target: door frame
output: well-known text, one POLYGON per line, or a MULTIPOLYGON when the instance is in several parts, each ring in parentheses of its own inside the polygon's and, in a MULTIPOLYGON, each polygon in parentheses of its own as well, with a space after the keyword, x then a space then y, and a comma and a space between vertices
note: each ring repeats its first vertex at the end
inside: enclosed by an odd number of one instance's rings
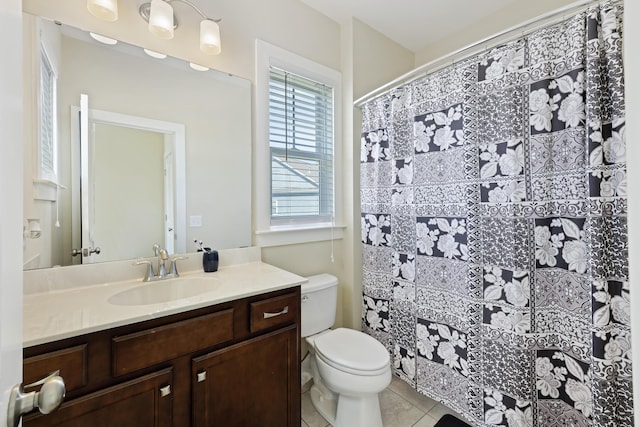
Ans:
POLYGON ((0 209, 0 423, 6 424, 8 400, 12 386, 22 381, 22 305, 23 209, 23 111, 23 76, 22 7, 21 0, 1 0, 0 5, 0 48, 5 66, 0 68, 0 195, 3 206, 11 208, 0 209))
MULTIPOLYGON (((173 253, 186 253, 186 151, 186 129, 184 124, 124 114, 105 110, 93 109, 88 107, 87 132, 92 128, 92 124, 97 123, 113 125, 160 133, 165 135, 165 145, 170 144, 173 152, 174 198, 175 211, 174 222, 174 242, 173 253)), ((72 187, 72 247, 83 247, 83 240, 82 235, 87 233, 80 226, 84 220, 80 218, 81 212, 80 192, 76 185, 72 187)), ((71 165, 72 183, 81 182, 80 143, 79 133, 71 131, 70 135, 71 139, 71 155, 73 160, 71 165)), ((70 129, 79 129, 81 107, 71 106, 70 129)))

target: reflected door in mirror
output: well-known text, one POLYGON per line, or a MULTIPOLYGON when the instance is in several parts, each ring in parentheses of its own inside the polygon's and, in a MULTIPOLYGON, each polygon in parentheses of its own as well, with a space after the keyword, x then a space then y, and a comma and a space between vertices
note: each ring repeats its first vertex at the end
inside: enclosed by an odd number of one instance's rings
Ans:
POLYGON ((92 154, 90 161, 93 178, 89 209, 92 210, 94 220, 88 226, 89 242, 101 247, 101 253, 97 256, 100 261, 111 261, 126 258, 134 258, 143 254, 152 255, 151 248, 155 241, 164 245, 165 192, 164 163, 164 135, 160 133, 108 124, 93 123, 92 154))

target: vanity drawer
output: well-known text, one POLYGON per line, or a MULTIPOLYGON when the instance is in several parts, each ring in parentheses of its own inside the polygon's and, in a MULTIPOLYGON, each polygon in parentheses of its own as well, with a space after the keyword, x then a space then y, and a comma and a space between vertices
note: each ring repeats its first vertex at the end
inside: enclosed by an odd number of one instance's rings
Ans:
POLYGON ((251 303, 250 304, 250 332, 252 333, 276 326, 295 323, 300 300, 300 296, 296 293, 290 293, 285 295, 274 297, 251 303))
POLYGON ((88 374, 87 361, 87 344, 76 346, 31 357, 25 358, 23 362, 24 378, 24 383, 29 384, 40 380, 53 372, 59 370, 61 375, 64 379, 66 391, 69 392, 85 386, 87 383, 88 374))
POLYGON ((234 335, 233 326, 233 308, 175 323, 122 336, 112 338, 112 372, 113 376, 119 376, 169 360, 185 354, 195 352, 233 339, 234 335))

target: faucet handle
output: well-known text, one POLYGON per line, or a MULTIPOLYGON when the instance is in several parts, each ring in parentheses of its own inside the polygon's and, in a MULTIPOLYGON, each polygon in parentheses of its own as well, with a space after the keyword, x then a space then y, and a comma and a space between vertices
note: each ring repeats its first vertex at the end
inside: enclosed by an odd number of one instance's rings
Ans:
POLYGON ((144 264, 148 265, 147 271, 146 271, 144 279, 145 282, 150 281, 155 275, 153 268, 152 262, 147 260, 141 260, 136 262, 135 261, 134 265, 140 265, 144 264))
POLYGON ((171 261, 169 274, 175 277, 179 277, 179 274, 177 270, 177 265, 176 261, 183 260, 189 258, 186 256, 178 256, 170 259, 171 261))

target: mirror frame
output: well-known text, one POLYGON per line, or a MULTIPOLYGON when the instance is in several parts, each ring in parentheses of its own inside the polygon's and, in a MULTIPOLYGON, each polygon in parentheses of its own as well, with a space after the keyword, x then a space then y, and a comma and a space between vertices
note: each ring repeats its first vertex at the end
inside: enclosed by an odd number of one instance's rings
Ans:
MULTIPOLYGON (((191 182, 201 182, 208 179, 208 185, 197 189, 193 195, 184 193, 186 212, 185 219, 181 221, 185 228, 186 247, 195 238, 204 238, 210 246, 221 249, 251 246, 253 239, 251 162, 253 141, 250 127, 252 112, 252 101, 251 80, 218 70, 211 69, 212 74, 208 74, 225 91, 220 94, 233 95, 230 107, 224 104, 221 97, 216 97, 209 114, 215 114, 216 109, 225 112, 233 112, 234 116, 221 123, 219 118, 214 132, 204 138, 200 136, 198 141, 224 141, 220 143, 194 146, 185 144, 185 161, 189 163, 185 172, 185 187, 191 187, 191 182), (191 225, 186 222, 188 215, 193 215, 195 219, 202 214, 207 215, 201 225, 191 225), (232 202, 231 208, 223 215, 218 207, 223 203, 232 202), (233 218, 234 224, 230 227, 218 227, 228 218, 233 218), (212 189, 223 191, 216 197, 211 196, 212 189), (220 172, 226 170, 225 166, 232 166, 232 170, 224 175, 220 172), (230 182, 226 179, 234 174, 238 176, 230 182), (241 156, 241 163, 233 161, 241 156), (242 194, 236 194, 240 188, 242 194), (209 167, 214 172, 209 174, 209 167)), ((50 21, 60 10, 49 11, 50 3, 44 3, 40 5, 46 13, 37 13, 29 8, 22 8, 25 15, 50 21)), ((23 270, 61 267, 55 260, 52 265, 32 263, 27 265, 31 258, 25 257, 23 261, 23 270)), ((188 61, 178 57, 168 57, 169 64, 173 67, 188 69, 188 61)), ((32 169, 24 169, 32 172, 25 174, 25 188, 36 187, 37 179, 33 178, 32 169)), ((81 31, 88 31, 73 24, 74 19, 61 19, 55 23, 76 28, 81 31)), ((25 191, 25 212, 39 207, 27 206, 31 204, 29 195, 25 191)), ((72 236, 70 232, 68 237, 63 238, 64 248, 71 247, 72 236)), ((141 51, 142 47, 138 44, 134 45, 124 37, 123 43, 141 51)), ((116 111, 108 105, 95 104, 98 109, 116 111)), ((186 253, 186 248, 183 252, 176 243, 175 254, 186 253)), ((25 140, 33 138, 33 132, 27 132, 25 140)), ((72 220, 71 210, 68 210, 67 222, 72 220)), ((75 264, 64 262, 62 266, 72 266, 75 264)), ((68 182, 64 182, 59 188, 66 188, 68 182)), ((124 111, 128 114, 140 115, 136 112, 124 111)), ((160 116, 162 121, 174 119, 160 116)), ((34 196, 33 201, 46 200, 34 196)), ((70 207, 72 197, 69 193, 68 201, 70 207)), ((63 118, 64 122, 69 123, 69 118, 63 118)), ((70 107, 66 108, 66 114, 70 113, 70 107)), ((176 212, 176 225, 178 225, 178 216, 176 212)), ((41 0, 34 0, 37 6, 41 0)), ((69 164, 69 177, 72 172, 69 164)), ((41 213, 36 211, 33 217, 41 213)), ((70 104, 77 104, 72 99, 70 104)), ((65 137, 70 141, 70 134, 65 137)), ((32 257, 38 262, 38 257, 32 257)), ((185 189, 191 192, 191 188, 185 189)))

